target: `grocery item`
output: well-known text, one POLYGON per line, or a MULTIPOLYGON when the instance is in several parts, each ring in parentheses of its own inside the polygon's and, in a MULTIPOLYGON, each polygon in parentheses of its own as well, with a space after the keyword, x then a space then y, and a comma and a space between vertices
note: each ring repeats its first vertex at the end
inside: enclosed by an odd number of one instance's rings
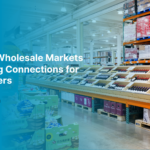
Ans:
POLYGON ((136 31, 137 25, 136 27, 136 22, 132 24, 131 23, 129 24, 125 24, 124 29, 124 42, 126 42, 135 41, 136 39, 136 31))
POLYGON ((150 9, 150 0, 137 0, 137 11, 140 15, 140 13, 145 11, 149 9, 150 9))

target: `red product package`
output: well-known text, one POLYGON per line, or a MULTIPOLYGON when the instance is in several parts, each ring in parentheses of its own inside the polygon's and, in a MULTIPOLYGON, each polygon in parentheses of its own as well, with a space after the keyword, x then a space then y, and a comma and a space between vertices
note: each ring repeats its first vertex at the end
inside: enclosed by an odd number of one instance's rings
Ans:
POLYGON ((150 36, 150 16, 144 16, 146 17, 138 18, 137 21, 137 38, 147 37, 150 36))

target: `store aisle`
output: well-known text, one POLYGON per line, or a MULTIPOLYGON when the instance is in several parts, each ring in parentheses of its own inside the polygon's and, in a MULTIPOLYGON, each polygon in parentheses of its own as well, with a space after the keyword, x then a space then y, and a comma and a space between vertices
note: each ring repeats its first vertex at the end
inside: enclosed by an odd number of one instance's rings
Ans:
POLYGON ((124 122, 120 122, 118 121, 114 118, 108 118, 107 116, 95 114, 87 111, 88 110, 83 110, 79 108, 75 108, 74 106, 62 102, 62 103, 59 104, 59 113, 62 117, 63 122, 63 126, 71 123, 78 122, 79 124, 79 138, 80 142, 79 147, 80 150, 87 149, 85 150, 98 149, 107 149, 105 150, 112 149, 150 149, 150 131, 145 130, 139 128, 132 124, 129 124, 129 125, 124 122))

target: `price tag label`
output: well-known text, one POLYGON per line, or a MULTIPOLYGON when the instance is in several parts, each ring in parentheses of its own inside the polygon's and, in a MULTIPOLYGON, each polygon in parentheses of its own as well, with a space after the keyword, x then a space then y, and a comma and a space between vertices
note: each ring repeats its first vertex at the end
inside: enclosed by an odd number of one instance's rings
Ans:
POLYGON ((139 61, 136 62, 139 63, 139 61))
POLYGON ((145 62, 148 63, 148 61, 145 62))
POLYGON ((132 62, 129 63, 132 64, 132 62))

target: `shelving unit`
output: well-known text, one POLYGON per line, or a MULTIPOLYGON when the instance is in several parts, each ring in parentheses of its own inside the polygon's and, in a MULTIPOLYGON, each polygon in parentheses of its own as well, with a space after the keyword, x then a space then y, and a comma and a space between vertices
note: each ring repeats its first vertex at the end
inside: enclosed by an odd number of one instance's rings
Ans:
MULTIPOLYGON (((123 59, 124 62, 122 63, 125 65, 131 64, 129 65, 134 64, 146 64, 150 63, 150 59, 144 60, 145 59, 136 61, 131 61, 125 62, 125 46, 128 45, 146 45, 150 44, 150 39, 144 39, 142 40, 137 40, 128 42, 124 42, 123 45, 123 56, 124 54, 123 59)), ((149 15, 150 15, 150 11, 136 15, 123 19, 123 27, 124 29, 124 25, 126 21, 133 20, 135 22, 136 19, 142 17, 149 15)))

